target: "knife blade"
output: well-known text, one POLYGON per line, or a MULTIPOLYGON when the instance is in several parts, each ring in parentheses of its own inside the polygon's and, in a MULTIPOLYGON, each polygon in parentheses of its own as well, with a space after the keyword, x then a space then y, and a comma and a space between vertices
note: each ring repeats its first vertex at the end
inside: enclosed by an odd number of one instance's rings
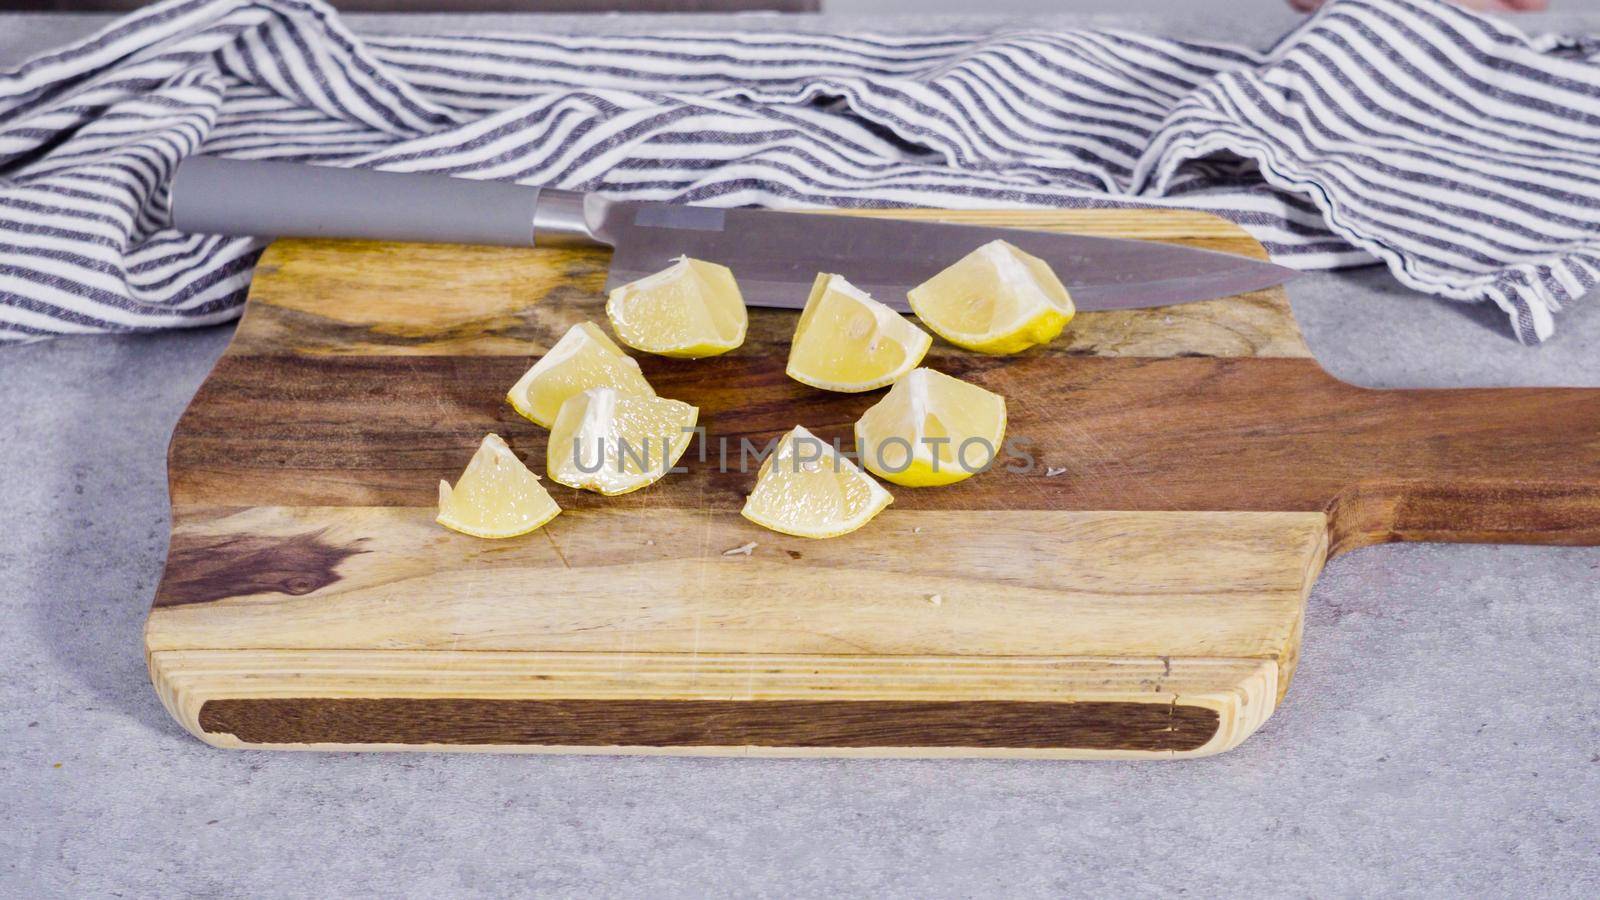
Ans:
POLYGON ((171 187, 172 224, 180 230, 203 233, 494 244, 520 246, 600 245, 613 247, 607 289, 655 273, 682 254, 732 268, 748 305, 800 309, 818 272, 838 273, 893 308, 909 311, 905 293, 980 245, 1001 238, 1048 263, 1070 292, 1079 310, 1130 309, 1213 299, 1270 287, 1296 277, 1296 271, 1247 257, 1161 243, 1021 229, 806 212, 716 208, 655 202, 611 200, 594 194, 454 177, 192 156, 180 164, 171 187))
POLYGON ((883 218, 741 209, 726 210, 652 203, 612 202, 599 215, 594 229, 614 248, 606 289, 661 271, 680 255, 723 264, 734 271, 747 305, 802 309, 817 272, 837 273, 896 310, 909 311, 906 293, 977 247, 1000 238, 1047 262, 1066 287, 1079 311, 1152 307, 1231 296, 1278 285, 1298 275, 1296 271, 1247 257, 1168 244, 1031 230, 883 218))

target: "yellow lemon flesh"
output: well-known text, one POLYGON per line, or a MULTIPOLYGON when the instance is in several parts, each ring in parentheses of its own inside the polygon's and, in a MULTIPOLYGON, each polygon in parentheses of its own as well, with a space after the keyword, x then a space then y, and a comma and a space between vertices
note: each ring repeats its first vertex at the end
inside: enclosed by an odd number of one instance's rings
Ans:
POLYGON ((518 459, 502 438, 492 433, 487 435, 453 488, 444 479, 439 482, 439 511, 435 521, 450 529, 480 538, 509 538, 534 531, 555 517, 561 509, 533 473, 518 459))
POLYGON ((744 340, 747 327, 747 310, 731 271, 724 266, 680 256, 674 265, 658 273, 611 290, 605 310, 613 329, 622 343, 634 349, 670 357, 699 358, 720 354, 738 347, 744 340))
POLYGON ((853 532, 867 523, 892 501, 892 496, 861 469, 799 425, 783 437, 761 467, 756 484, 741 512, 744 517, 757 524, 780 533, 809 538, 830 538, 853 532))
POLYGON ((837 275, 819 274, 797 325, 785 371, 792 378, 810 386, 840 392, 863 392, 889 385, 917 365, 931 346, 932 337, 884 304, 878 302, 837 275))
POLYGON ((663 477, 679 460, 693 439, 699 408, 676 400, 651 396, 629 395, 611 388, 590 388, 567 399, 556 417, 547 447, 547 472, 553 480, 571 487, 594 491, 608 496, 627 493, 644 487, 663 477))
POLYGON ((1003 396, 928 368, 917 368, 898 381, 880 401, 865 412, 855 427, 861 463, 871 472, 892 483, 913 487, 945 485, 960 481, 988 467, 998 455, 1006 429, 1006 405, 1003 396))
POLYGON ((609 387, 630 395, 654 396, 655 392, 643 375, 637 362, 628 356, 594 323, 584 322, 573 326, 549 351, 528 370, 508 392, 507 399, 517 412, 537 424, 550 428, 564 402, 573 395, 592 387, 609 387))
POLYGON ((908 293, 909 303, 919 319, 941 337, 963 348, 991 354, 1011 354, 1056 338, 1076 311, 1066 289, 1047 264, 1004 241, 997 240, 981 246, 908 293))

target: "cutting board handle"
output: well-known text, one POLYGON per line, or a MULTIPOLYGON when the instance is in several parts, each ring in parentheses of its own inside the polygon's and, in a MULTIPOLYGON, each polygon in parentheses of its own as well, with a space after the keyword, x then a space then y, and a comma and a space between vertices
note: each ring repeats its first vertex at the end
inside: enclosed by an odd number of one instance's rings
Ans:
POLYGON ((1494 389, 1364 391, 1369 412, 1356 423, 1358 445, 1372 456, 1363 477, 1338 494, 1330 510, 1333 553, 1385 541, 1487 542, 1562 545, 1600 545, 1600 389, 1494 389))

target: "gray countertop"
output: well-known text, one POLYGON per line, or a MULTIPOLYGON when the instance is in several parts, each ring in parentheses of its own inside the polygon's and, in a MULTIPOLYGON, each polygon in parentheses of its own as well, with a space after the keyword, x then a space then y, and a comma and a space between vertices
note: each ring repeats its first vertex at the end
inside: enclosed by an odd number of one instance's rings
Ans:
MULTIPOLYGON (((748 760, 223 752, 200 745, 169 720, 149 687, 140 649, 140 628, 163 563, 167 532, 164 450, 172 425, 230 336, 227 327, 160 336, 71 339, 0 350, 0 599, 8 640, 0 654, 0 895, 497 895, 528 893, 679 896, 814 895, 847 890, 894 896, 1229 893, 1597 896, 1600 892, 1600 692, 1600 548, 1410 545, 1369 548, 1333 561, 1311 595, 1301 668, 1285 704, 1254 738, 1220 758, 1164 764, 961 761, 748 760)), ((1292 302, 1318 357, 1336 376, 1371 386, 1600 385, 1600 303, 1574 304, 1545 348, 1525 349, 1509 339, 1498 312, 1421 298, 1377 268, 1309 276, 1291 286, 1292 302)), ((0 66, 83 33, 103 18, 0 16, 0 66)), ((1216 21, 1185 15, 1069 20, 1214 35, 1216 21)), ((659 20, 493 18, 495 28, 650 28, 659 20)), ((463 20, 354 17, 358 28, 464 30, 463 20)), ((1535 27, 1600 29, 1600 13, 1534 20, 1535 27)), ((1275 10, 1236 39, 1259 39, 1288 20, 1275 10)))

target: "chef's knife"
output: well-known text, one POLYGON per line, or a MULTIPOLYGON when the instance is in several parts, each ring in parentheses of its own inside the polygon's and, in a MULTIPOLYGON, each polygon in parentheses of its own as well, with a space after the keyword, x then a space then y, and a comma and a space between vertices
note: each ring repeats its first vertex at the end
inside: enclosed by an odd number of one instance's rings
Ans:
POLYGON ((452 177, 194 156, 179 165, 172 191, 173 226, 191 233, 364 239, 523 246, 603 245, 614 248, 607 289, 665 269, 679 254, 731 267, 747 304, 800 309, 818 272, 838 273, 888 305, 907 312, 906 292, 982 244, 1001 238, 1047 262, 1063 281, 1079 310, 1142 308, 1224 297, 1278 285, 1297 275, 1293 270, 1245 257, 1166 244, 1016 229, 889 219, 611 200, 593 194, 452 177))

